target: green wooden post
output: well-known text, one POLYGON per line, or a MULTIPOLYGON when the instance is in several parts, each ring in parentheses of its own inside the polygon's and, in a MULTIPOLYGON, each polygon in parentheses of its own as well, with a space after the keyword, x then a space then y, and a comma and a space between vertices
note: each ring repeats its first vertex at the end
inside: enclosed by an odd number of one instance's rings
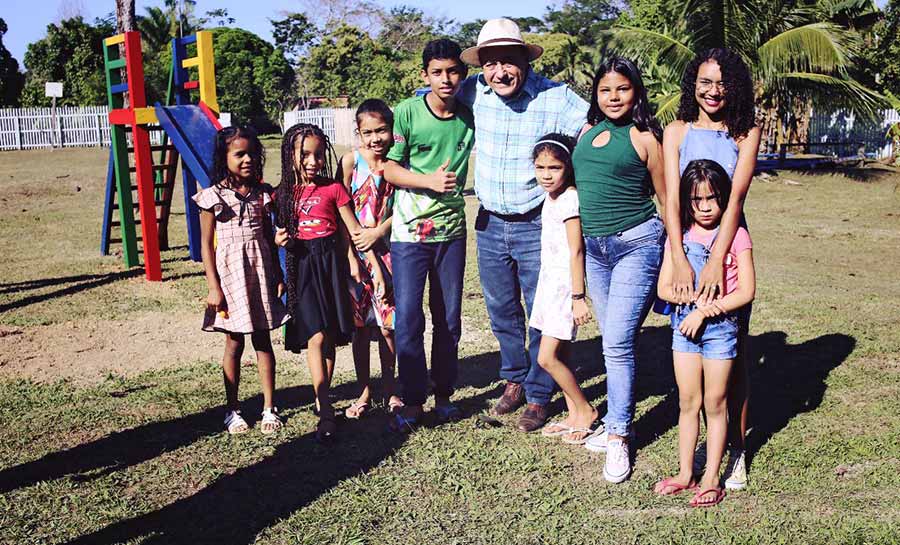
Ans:
MULTIPOLYGON (((125 126, 110 123, 111 144, 113 153, 120 226, 124 263, 128 268, 140 265, 137 242, 129 164, 125 126)), ((109 63, 120 58, 118 44, 104 45, 104 70, 106 74, 108 105, 111 110, 123 108, 124 102, 123 95, 112 92, 112 85, 123 83, 120 68, 109 68, 109 63)))

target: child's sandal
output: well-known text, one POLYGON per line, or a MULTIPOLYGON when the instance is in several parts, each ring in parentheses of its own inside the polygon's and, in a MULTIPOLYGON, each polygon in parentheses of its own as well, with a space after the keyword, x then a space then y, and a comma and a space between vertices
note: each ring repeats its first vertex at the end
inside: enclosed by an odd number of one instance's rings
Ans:
POLYGON ((264 434, 270 434, 274 433, 283 427, 283 422, 277 413, 277 407, 270 407, 272 408, 267 408, 262 411, 262 418, 260 424, 260 431, 264 434))
POLYGON ((248 424, 241 416, 239 410, 232 410, 227 413, 224 422, 226 430, 229 434, 237 434, 246 432, 249 428, 248 424))

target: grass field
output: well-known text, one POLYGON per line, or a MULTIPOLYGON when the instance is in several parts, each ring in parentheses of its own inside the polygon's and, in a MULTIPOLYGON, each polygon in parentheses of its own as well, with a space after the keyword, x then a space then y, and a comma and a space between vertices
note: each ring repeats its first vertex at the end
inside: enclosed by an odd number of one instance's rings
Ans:
MULTIPOLYGON (((303 360, 278 349, 278 399, 287 427, 274 438, 253 432, 233 437, 222 432, 221 338, 198 331, 205 288, 200 265, 186 260, 183 214, 174 214, 169 235, 175 248, 164 253, 164 282, 147 284, 140 270, 124 270, 118 258, 98 255, 106 153, 103 149, 0 153, 0 456, 0 544, 333 543, 338 544, 737 543, 900 543, 900 240, 900 173, 790 174, 754 182, 747 207, 760 281, 751 327, 752 413, 750 487, 709 510, 691 510, 685 497, 656 497, 651 485, 676 470, 676 404, 667 323, 657 315, 648 320, 639 339, 635 473, 624 485, 611 485, 602 480, 602 456, 514 430, 515 415, 498 428, 478 429, 475 418, 500 394, 497 345, 490 332, 479 285, 471 232, 464 298, 464 331, 458 400, 468 417, 459 423, 424 427, 407 438, 383 435, 386 418, 380 410, 364 421, 340 423, 338 444, 327 448, 313 442, 312 394, 303 360)), ((591 399, 605 411, 605 378, 595 324, 582 329, 572 357, 591 399)), ((341 409, 355 399, 354 375, 344 348, 335 379, 334 402, 341 409)), ((247 359, 241 391, 246 415, 257 416, 261 400, 251 358, 247 359)), ((277 150, 271 147, 268 180, 277 181, 277 150)), ((477 203, 469 196, 469 221, 477 203)))

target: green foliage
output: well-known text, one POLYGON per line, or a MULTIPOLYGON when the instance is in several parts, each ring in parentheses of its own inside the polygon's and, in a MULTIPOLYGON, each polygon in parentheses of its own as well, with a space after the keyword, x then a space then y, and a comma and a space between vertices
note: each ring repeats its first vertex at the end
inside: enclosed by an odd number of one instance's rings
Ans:
POLYGON ((584 95, 589 94, 592 73, 590 56, 586 49, 579 45, 578 40, 572 36, 560 33, 546 33, 542 34, 523 34, 526 42, 533 43, 544 48, 543 55, 533 62, 532 66, 535 71, 549 78, 566 83, 584 95))
POLYGON ((565 0, 559 10, 548 7, 545 19, 547 28, 550 32, 566 34, 579 37, 583 44, 592 44, 601 31, 609 28, 619 14, 619 10, 614 2, 607 0, 565 0))
POLYGON ((303 13, 289 13, 281 20, 271 20, 273 37, 276 46, 282 49, 287 57, 294 65, 298 64, 301 56, 316 37, 317 33, 315 27, 303 13))
POLYGON ((218 100, 222 111, 232 112, 239 122, 251 122, 261 131, 271 130, 279 121, 283 110, 290 100, 294 72, 281 51, 249 31, 233 28, 213 29, 218 100))
POLYGON ((18 106, 20 97, 24 84, 24 76, 19 70, 19 66, 18 62, 5 47, 2 41, 3 35, 7 32, 8 28, 4 20, 0 17, 0 107, 13 107, 18 106))
POLYGON ((674 119, 678 93, 676 87, 684 67, 697 51, 710 47, 727 47, 739 53, 748 65, 755 80, 756 101, 768 120, 777 120, 779 134, 798 130, 812 102, 821 107, 850 108, 861 114, 870 116, 885 105, 883 97, 855 78, 854 69, 861 56, 862 36, 857 28, 867 22, 870 3, 861 0, 825 1, 815 4, 790 0, 775 4, 761 0, 726 2, 711 0, 676 0, 657 8, 641 0, 634 11, 609 33, 612 49, 637 59, 644 68, 672 79, 661 86, 673 92, 658 91, 652 98, 658 107, 661 121, 674 119))
POLYGON ((303 70, 310 94, 334 97, 347 94, 352 105, 368 97, 379 97, 393 104, 411 94, 416 87, 405 87, 404 82, 410 81, 411 64, 404 64, 406 72, 397 65, 395 52, 379 44, 360 29, 347 25, 343 25, 323 37, 321 43, 310 49, 308 57, 304 63, 303 70))
POLYGON ((113 28, 92 26, 79 17, 48 25, 46 37, 29 45, 24 58, 27 74, 22 100, 23 106, 45 106, 50 104, 50 99, 44 96, 44 84, 48 81, 64 82, 64 95, 57 103, 64 105, 97 105, 106 103, 105 79, 103 73, 102 39, 114 33, 113 28))

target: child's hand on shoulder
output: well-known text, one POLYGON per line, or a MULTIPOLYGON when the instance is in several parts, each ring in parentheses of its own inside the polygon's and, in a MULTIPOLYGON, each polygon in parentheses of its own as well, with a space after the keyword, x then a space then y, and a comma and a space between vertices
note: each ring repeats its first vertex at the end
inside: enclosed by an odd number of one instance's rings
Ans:
POLYGON ((446 169, 449 165, 450 161, 449 157, 431 176, 429 187, 429 189, 438 193, 446 193, 455 190, 457 182, 457 177, 455 173, 446 171, 446 169))
POLYGON ((590 310, 585 300, 582 299, 572 301, 573 316, 575 324, 579 326, 582 326, 590 322, 592 318, 590 310))
POLYGON ((698 309, 695 309, 687 315, 681 323, 679 329, 683 335, 689 338, 696 338, 699 331, 703 324, 705 317, 702 311, 698 309))

